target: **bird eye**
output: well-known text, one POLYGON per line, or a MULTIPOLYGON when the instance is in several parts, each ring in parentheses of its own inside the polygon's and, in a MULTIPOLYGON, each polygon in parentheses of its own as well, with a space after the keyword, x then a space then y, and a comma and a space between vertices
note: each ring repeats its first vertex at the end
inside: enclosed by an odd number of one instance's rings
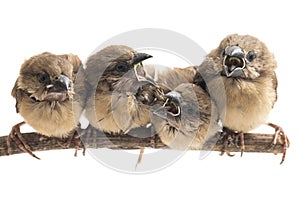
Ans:
POLYGON ((37 76, 39 80, 41 83, 45 83, 49 82, 49 75, 43 72, 42 73, 38 73, 37 76))
POLYGON ((124 72, 128 71, 128 66, 127 65, 123 63, 118 63, 120 64, 117 64, 115 68, 116 68, 116 70, 120 72, 124 72))
POLYGON ((249 51, 246 58, 247 58, 248 61, 251 62, 256 58, 256 54, 252 51, 249 51))

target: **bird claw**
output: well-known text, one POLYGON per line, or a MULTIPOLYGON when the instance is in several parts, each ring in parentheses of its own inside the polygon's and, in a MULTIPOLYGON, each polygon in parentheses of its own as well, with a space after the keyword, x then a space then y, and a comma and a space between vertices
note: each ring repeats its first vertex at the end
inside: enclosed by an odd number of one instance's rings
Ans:
POLYGON ((85 146, 81 143, 80 136, 81 135, 77 132, 81 132, 80 128, 77 128, 77 129, 71 132, 66 142, 63 143, 58 141, 57 142, 61 147, 65 148, 69 148, 73 139, 74 139, 74 145, 75 151, 74 156, 77 157, 77 153, 81 146, 82 146, 83 152, 82 151, 83 156, 85 156, 85 152, 86 150, 85 146))
POLYGON ((231 157, 232 157, 236 154, 233 154, 226 149, 232 145, 236 145, 234 146, 239 147, 240 145, 241 153, 241 158, 242 156, 245 148, 244 139, 244 133, 242 132, 236 132, 224 127, 223 130, 223 132, 221 132, 220 137, 218 141, 218 142, 222 142, 220 143, 224 144, 223 149, 222 149, 220 154, 221 156, 225 154, 231 157))
POLYGON ((245 149, 244 133, 245 132, 239 132, 240 143, 241 155, 242 158, 243 154, 243 153, 245 149))
POLYGON ((12 152, 11 144, 12 140, 16 145, 16 146, 24 152, 26 152, 36 159, 41 159, 35 155, 31 150, 29 145, 26 142, 20 131, 20 127, 25 124, 24 120, 23 122, 17 124, 13 126, 11 131, 7 138, 7 151, 10 156, 12 152))
POLYGON ((140 148, 140 151, 138 159, 135 166, 135 172, 137 168, 140 163, 141 163, 144 152, 144 149, 146 148, 140 148))
POLYGON ((286 156, 287 149, 290 145, 290 142, 288 138, 281 127, 277 125, 272 123, 268 123, 267 125, 275 129, 274 137, 269 149, 269 151, 273 150, 278 142, 278 140, 281 140, 283 144, 283 149, 284 147, 282 158, 280 163, 281 165, 284 161, 286 156), (280 135, 280 139, 279 137, 280 135))
POLYGON ((236 155, 234 154, 233 154, 225 149, 228 147, 226 146, 227 147, 223 149, 220 153, 221 157, 222 156, 226 153, 227 156, 232 157, 236 155))
MULTIPOLYGON (((140 163, 141 163, 145 148, 143 147, 144 148, 140 148, 140 151, 139 156, 136 163, 135 168, 135 172, 137 168, 140 163)), ((150 143, 153 149, 154 148, 155 150, 156 146, 157 138, 157 134, 153 134, 155 135, 150 136, 150 143)))

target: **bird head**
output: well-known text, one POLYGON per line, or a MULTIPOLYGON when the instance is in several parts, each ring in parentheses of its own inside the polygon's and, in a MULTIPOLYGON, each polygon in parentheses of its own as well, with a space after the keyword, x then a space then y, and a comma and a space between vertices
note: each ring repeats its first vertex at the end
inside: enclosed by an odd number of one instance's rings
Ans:
POLYGON ((136 77, 138 81, 143 81, 153 83, 151 84, 156 85, 156 83, 152 77, 148 74, 145 68, 141 62, 147 59, 152 57, 151 55, 144 53, 139 53, 135 52, 134 54, 133 63, 132 63, 134 67, 134 72, 136 77))
POLYGON ((172 91, 166 94, 165 97, 166 101, 161 107, 154 109, 156 110, 152 113, 159 118, 160 124, 159 126, 167 126, 169 131, 174 133, 176 132, 180 132, 184 134, 188 134, 193 135, 197 131, 199 124, 200 118, 200 114, 198 104, 197 95, 195 89, 193 85, 188 83, 184 83, 179 86, 172 91))
POLYGON ((180 122, 181 112, 181 104, 182 98, 181 94, 175 91, 171 91, 165 95, 166 100, 164 104, 161 107, 154 111, 154 114, 167 121, 167 124, 174 129, 178 130, 180 127, 179 120, 180 122))
POLYGON ((167 100, 161 107, 152 108, 152 116, 151 118, 154 131, 157 132, 163 142, 170 147, 177 149, 198 148, 203 144, 204 140, 210 138, 220 131, 221 125, 217 108, 206 92, 199 86, 189 83, 183 83, 170 92, 165 95, 167 100))
POLYGON ((115 77, 121 78, 127 73, 133 70, 136 79, 140 82, 140 81, 144 81, 149 82, 155 84, 155 82, 150 75, 149 75, 144 67, 142 62, 147 59, 152 57, 151 55, 144 53, 140 53, 132 50, 126 53, 125 53, 114 60, 112 62, 108 67, 107 70, 109 76, 114 75, 115 75, 115 77))
POLYGON ((222 75, 228 78, 254 79, 258 77, 263 73, 269 70, 274 70, 276 67, 276 62, 272 53, 268 49, 264 43, 258 39, 252 36, 248 35, 242 35, 234 34, 228 36, 222 40, 218 48, 212 51, 209 55, 214 61, 222 75))
POLYGON ((73 85, 72 83, 73 79, 72 75, 73 71, 73 67, 72 63, 68 60, 60 56, 46 52, 30 58, 30 59, 25 61, 21 67, 20 74, 17 83, 17 88, 21 89, 33 99, 38 102, 43 101, 47 101, 51 102, 56 101, 62 102, 68 99, 72 99, 73 93, 73 85))
POLYGON ((116 85, 120 85, 119 81, 123 79, 122 83, 124 87, 124 80, 132 82, 135 81, 141 82, 146 81, 155 84, 155 82, 147 72, 144 67, 142 63, 145 60, 152 57, 151 55, 144 53, 140 53, 135 51, 131 48, 123 45, 111 45, 101 50, 95 54, 90 57, 87 62, 87 66, 88 80, 91 85, 96 86, 105 91, 108 87, 110 91, 111 90, 115 89, 116 85), (98 79, 102 83, 98 84, 98 79))

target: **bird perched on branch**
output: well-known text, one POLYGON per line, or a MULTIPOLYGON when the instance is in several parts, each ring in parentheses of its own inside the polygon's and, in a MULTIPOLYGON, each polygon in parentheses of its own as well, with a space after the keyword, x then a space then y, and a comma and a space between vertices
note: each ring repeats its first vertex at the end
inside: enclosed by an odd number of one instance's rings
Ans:
MULTIPOLYGON (((87 80, 91 88, 88 97, 85 114, 91 125, 101 131, 112 134, 125 134, 135 128, 144 127, 150 123, 150 107, 154 105, 157 101, 164 101, 164 92, 169 90, 173 87, 172 83, 176 82, 181 77, 178 73, 171 70, 165 79, 165 73, 159 73, 159 80, 155 80, 151 77, 157 76, 154 66, 147 66, 146 70, 141 62, 153 56, 147 54, 136 52, 132 48, 122 45, 111 45, 101 50, 88 58, 86 64, 87 80), (175 82, 172 78, 176 78, 175 82)), ((142 149, 138 163, 140 162, 143 149, 142 149)), ((151 132, 148 128, 149 136, 151 136, 151 132)))
POLYGON ((153 66, 144 67, 142 61, 152 57, 148 54, 136 52, 130 47, 122 45, 111 45, 99 51, 88 58, 86 65, 87 81, 91 89, 88 97, 85 114, 91 125, 105 132, 115 134, 125 134, 133 128, 144 126, 150 123, 150 111, 149 106, 153 105, 158 100, 163 100, 165 91, 169 91, 183 82, 187 82, 187 78, 198 71, 194 68, 188 70, 184 73, 178 73, 181 69, 174 70, 169 68, 164 72, 157 72, 153 66), (152 79, 157 76, 157 80, 152 79))
POLYGON ((264 43, 255 37, 248 35, 244 35, 232 34, 223 39, 218 47, 210 52, 204 62, 198 67, 198 71, 207 77, 207 82, 216 90, 220 87, 225 89, 227 101, 226 102, 226 116, 223 122, 224 127, 236 132, 241 136, 241 152, 244 148, 243 139, 243 133, 251 130, 261 125, 266 123, 275 129, 275 136, 272 146, 276 144, 278 136, 282 135, 284 139, 284 145, 285 151, 283 155, 282 162, 284 161, 286 149, 289 145, 289 141, 280 127, 274 124, 268 123, 268 117, 277 99, 277 80, 275 71, 277 64, 272 53, 268 49, 264 43), (216 80, 221 80, 223 85, 211 84, 216 80))
POLYGON ((165 95, 166 97, 166 101, 163 106, 155 109, 153 109, 152 121, 153 127, 160 137, 163 143, 173 149, 183 150, 190 149, 201 149, 203 144, 218 135, 222 128, 222 124, 220 120, 220 116, 217 108, 214 102, 210 97, 208 93, 200 87, 191 83, 183 83, 165 95))
POLYGON ((88 97, 85 114, 91 125, 104 132, 114 134, 123 134, 128 133, 131 129, 147 125, 150 121, 149 109, 148 105, 142 103, 140 99, 147 101, 147 97, 141 97, 142 93, 139 92, 140 88, 146 84, 155 85, 155 83, 145 70, 142 61, 152 57, 152 56, 144 53, 140 53, 135 51, 129 47, 122 45, 111 45, 101 50, 88 58, 86 63, 87 81, 91 88, 88 97))
MULTIPOLYGON (((13 127, 7 141, 9 154, 11 150, 10 143, 13 139, 20 148, 37 158, 32 152, 24 139, 20 131, 20 126, 27 123, 39 133, 46 136, 51 137, 64 138, 71 137, 75 134, 80 115, 83 107, 83 103, 82 99, 78 97, 74 98, 74 84, 76 73, 79 71, 82 64, 78 56, 71 54, 57 55, 47 52, 34 56, 24 62, 21 67, 19 75, 12 90, 12 95, 16 100, 16 111, 24 118, 24 122, 19 123, 13 127)), ((80 76, 78 80, 83 79, 80 76)))
MULTIPOLYGON (((150 98, 149 93, 144 93, 140 90, 144 85, 151 89, 154 93, 162 91, 157 90, 155 81, 149 76, 142 63, 145 60, 152 57, 151 55, 134 51, 132 48, 124 45, 111 45, 101 50, 89 57, 86 63, 87 84, 90 92, 87 95, 87 99, 85 115, 89 121, 91 126, 86 129, 89 131, 94 131, 99 130, 111 134, 126 134, 131 130, 135 128, 140 128, 144 130, 144 132, 149 132, 151 137, 151 132, 147 131, 146 127, 150 122, 150 112, 149 105, 154 99, 150 98)), ((144 148, 141 148, 137 164, 142 161, 141 160, 144 148)), ((144 137, 143 133, 140 137, 144 137)), ((160 96, 158 94, 154 96, 160 96)), ((83 141, 85 141, 83 136, 83 141)))

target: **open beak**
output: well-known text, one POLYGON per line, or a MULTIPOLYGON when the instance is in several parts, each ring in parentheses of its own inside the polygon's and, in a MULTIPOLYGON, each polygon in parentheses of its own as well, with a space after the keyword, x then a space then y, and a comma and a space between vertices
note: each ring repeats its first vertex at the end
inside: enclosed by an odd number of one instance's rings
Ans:
POLYGON ((46 86, 47 90, 46 94, 44 95, 42 100, 49 101, 64 101, 68 96, 71 90, 71 81, 68 77, 64 75, 60 75, 53 80, 52 83, 46 86))
POLYGON ((178 131, 180 127, 179 126, 179 122, 176 120, 180 120, 176 118, 177 117, 172 114, 174 113, 169 112, 167 107, 162 106, 160 107, 153 112, 153 114, 158 116, 159 117, 163 120, 166 120, 169 125, 177 129, 178 131))
POLYGON ((157 115, 158 116, 163 119, 167 120, 167 111, 165 107, 164 106, 160 106, 160 107, 155 110, 154 110, 153 114, 157 115))
POLYGON ((53 80, 53 88, 51 88, 57 92, 68 92, 66 91, 70 90, 71 86, 71 81, 68 77, 64 75, 61 75, 59 76, 53 80))
MULTIPOLYGON (((174 93, 172 92, 171 92, 166 95, 167 98, 164 104, 153 112, 156 115, 163 119, 167 120, 170 125, 177 129, 179 129, 179 125, 178 120, 180 120, 181 110, 181 108, 177 99, 174 99, 173 94, 169 95, 170 93, 174 93)), ((179 92, 178 94, 180 95, 179 92)))
POLYGON ((223 61, 223 69, 222 74, 228 77, 245 77, 244 71, 243 70, 246 66, 245 55, 242 49, 238 46, 232 46, 225 49, 225 51, 223 61))
POLYGON ((134 66, 134 70, 136 77, 138 81, 146 81, 152 83, 153 85, 157 85, 153 78, 148 74, 142 63, 142 61, 146 60, 147 59, 152 57, 151 55, 144 53, 136 53, 135 56, 133 64, 134 66))

